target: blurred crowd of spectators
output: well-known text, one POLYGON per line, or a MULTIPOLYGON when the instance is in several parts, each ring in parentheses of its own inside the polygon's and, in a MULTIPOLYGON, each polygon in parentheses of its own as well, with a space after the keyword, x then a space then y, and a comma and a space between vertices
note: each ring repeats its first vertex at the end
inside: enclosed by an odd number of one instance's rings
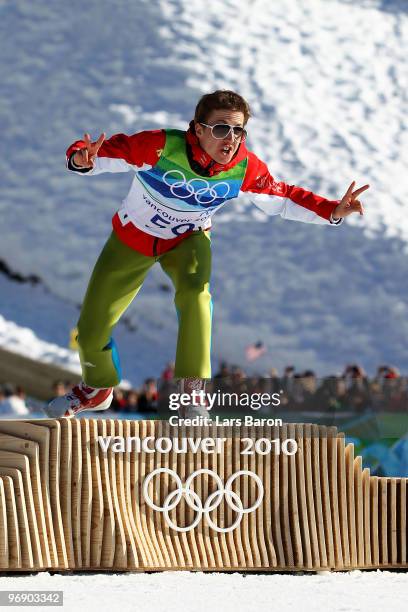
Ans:
MULTIPOLYGON (((206 392, 218 391, 241 394, 268 393, 280 393, 282 407, 303 411, 347 410, 357 413, 379 410, 395 412, 406 411, 408 407, 408 377, 401 376, 397 368, 387 365, 379 366, 375 376, 370 380, 361 366, 355 364, 347 365, 341 375, 318 378, 313 370, 297 372, 294 366, 287 366, 280 376, 274 367, 266 375, 260 376, 247 375, 241 367, 223 362, 211 381, 207 383, 206 392)), ((169 363, 163 371, 159 379, 147 378, 139 389, 114 388, 114 397, 111 408, 112 412, 149 414, 157 412, 160 398, 167 397, 169 393, 180 391, 174 376, 174 363, 169 363)), ((27 400, 25 392, 21 387, 3 383, 0 387, 0 418, 8 415, 25 416, 39 409, 38 402, 27 400)), ((72 382, 55 381, 53 388, 52 397, 65 394, 72 386, 72 382)))
POLYGON ((17 386, 7 383, 0 386, 0 417, 8 415, 24 416, 30 414, 30 407, 27 403, 25 390, 23 390, 21 386, 17 386))
MULTIPOLYGON (((319 378, 313 370, 297 371, 294 366, 287 366, 280 376, 276 368, 272 368, 265 376, 248 376, 241 367, 223 362, 210 383, 206 387, 207 392, 221 391, 225 393, 249 394, 260 393, 280 393, 281 407, 298 411, 347 411, 358 414, 370 411, 381 411, 400 412, 408 410, 408 377, 403 377, 395 366, 380 365, 374 377, 369 378, 362 367, 357 364, 348 364, 341 374, 319 378)), ((177 387, 172 379, 162 375, 159 387, 167 392, 177 391, 177 387)))

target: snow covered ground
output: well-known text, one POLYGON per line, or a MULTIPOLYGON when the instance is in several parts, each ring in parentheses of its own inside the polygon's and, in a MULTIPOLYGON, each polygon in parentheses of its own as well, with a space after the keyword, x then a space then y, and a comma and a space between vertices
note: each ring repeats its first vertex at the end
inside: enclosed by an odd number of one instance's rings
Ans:
POLYGON ((408 573, 383 571, 369 572, 354 571, 350 573, 339 573, 319 575, 267 574, 257 575, 174 572, 143 574, 83 574, 67 576, 44 574, 28 576, 0 577, 0 590, 62 590, 64 594, 64 610, 80 612, 91 609, 103 612, 120 610, 124 612, 207 612, 211 610, 242 612, 264 611, 325 612, 373 612, 390 609, 394 612, 405 612, 408 595, 408 573))
MULTIPOLYGON (((249 124, 249 146, 267 162, 274 177, 332 198, 340 198, 352 180, 372 185, 364 198, 366 216, 348 220, 342 228, 315 227, 268 217, 251 203, 250 195, 232 203, 213 220, 214 367, 220 358, 243 363, 245 345, 262 338, 269 350, 255 365, 260 371, 294 362, 299 369, 312 368, 322 375, 339 372, 347 361, 358 361, 372 374, 379 363, 390 362, 408 370, 408 310, 406 280, 408 274, 407 167, 408 3, 404 0, 283 0, 279 1, 201 0, 121 0, 113 5, 96 0, 63 2, 0 0, 1 49, 0 60, 0 116, 2 135, 0 216, 2 220, 0 256, 15 272, 40 275, 49 291, 1 280, 1 315, 7 320, 31 329, 40 340, 66 347, 93 264, 110 231, 110 219, 130 185, 131 175, 109 175, 87 178, 73 176, 64 169, 65 146, 88 130, 93 135, 162 127, 186 127, 200 94, 218 88, 234 88, 248 98, 254 115, 249 124)), ((157 266, 128 312, 128 324, 117 328, 125 376, 136 383, 148 375, 156 375, 174 355, 177 324, 168 280, 157 266)))

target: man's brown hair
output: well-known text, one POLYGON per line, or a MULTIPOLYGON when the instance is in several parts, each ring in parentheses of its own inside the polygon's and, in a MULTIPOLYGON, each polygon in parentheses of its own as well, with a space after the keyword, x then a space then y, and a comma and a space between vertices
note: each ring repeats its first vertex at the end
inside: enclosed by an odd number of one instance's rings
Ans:
POLYGON ((207 121, 209 116, 213 110, 218 110, 225 109, 243 112, 244 116, 244 125, 246 124, 251 115, 250 109, 249 105, 244 98, 237 93, 229 90, 216 90, 215 92, 203 95, 196 106, 194 120, 198 123, 207 121))

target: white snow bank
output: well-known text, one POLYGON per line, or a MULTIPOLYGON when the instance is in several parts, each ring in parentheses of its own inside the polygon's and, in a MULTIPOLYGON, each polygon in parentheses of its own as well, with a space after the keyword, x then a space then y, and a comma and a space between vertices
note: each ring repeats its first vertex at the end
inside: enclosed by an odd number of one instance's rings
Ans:
POLYGON ((30 329, 26 327, 20 327, 13 322, 7 320, 0 314, 0 346, 5 349, 23 355, 28 358, 45 363, 51 363, 65 368, 76 373, 81 373, 81 370, 78 353, 49 342, 42 340, 30 329))
POLYGON ((176 572, 121 574, 96 574, 52 575, 45 573, 29 576, 0 577, 0 590, 64 590, 64 610, 77 612, 90 609, 108 611, 118 610, 143 612, 152 611, 171 612, 221 610, 225 612, 230 610, 247 612, 268 610, 328 612, 343 611, 373 611, 390 608, 395 612, 405 611, 408 594, 408 573, 383 571, 365 572, 356 571, 348 573, 328 573, 323 575, 307 574, 303 575, 283 574, 244 575, 238 574, 176 572))

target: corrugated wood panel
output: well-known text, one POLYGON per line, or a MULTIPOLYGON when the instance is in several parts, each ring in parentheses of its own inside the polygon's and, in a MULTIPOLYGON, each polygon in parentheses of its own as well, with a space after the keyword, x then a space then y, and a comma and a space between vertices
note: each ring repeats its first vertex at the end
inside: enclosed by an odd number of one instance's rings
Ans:
POLYGON ((2 479, 5 495, 5 500, 7 517, 9 568, 19 569, 22 569, 22 558, 20 540, 20 531, 17 512, 16 495, 14 488, 13 477, 4 475, 0 477, 2 479))
POLYGON ((210 425, 171 427, 167 421, 143 421, 46 419, 34 422, 0 421, 0 565, 4 570, 29 569, 104 569, 127 570, 194 569, 222 570, 241 569, 291 570, 342 569, 357 567, 407 567, 407 479, 373 477, 362 465, 361 457, 355 457, 353 444, 345 445, 344 436, 334 428, 307 424, 287 424, 281 427, 239 427, 210 425), (208 452, 205 439, 219 439, 219 452, 208 452), (287 439, 293 439, 298 451, 292 454, 283 451, 292 449, 287 439), (165 452, 156 452, 154 444, 161 444, 165 452), (104 450, 99 438, 110 442, 104 450), (140 440, 147 440, 147 446, 139 449, 140 440))

